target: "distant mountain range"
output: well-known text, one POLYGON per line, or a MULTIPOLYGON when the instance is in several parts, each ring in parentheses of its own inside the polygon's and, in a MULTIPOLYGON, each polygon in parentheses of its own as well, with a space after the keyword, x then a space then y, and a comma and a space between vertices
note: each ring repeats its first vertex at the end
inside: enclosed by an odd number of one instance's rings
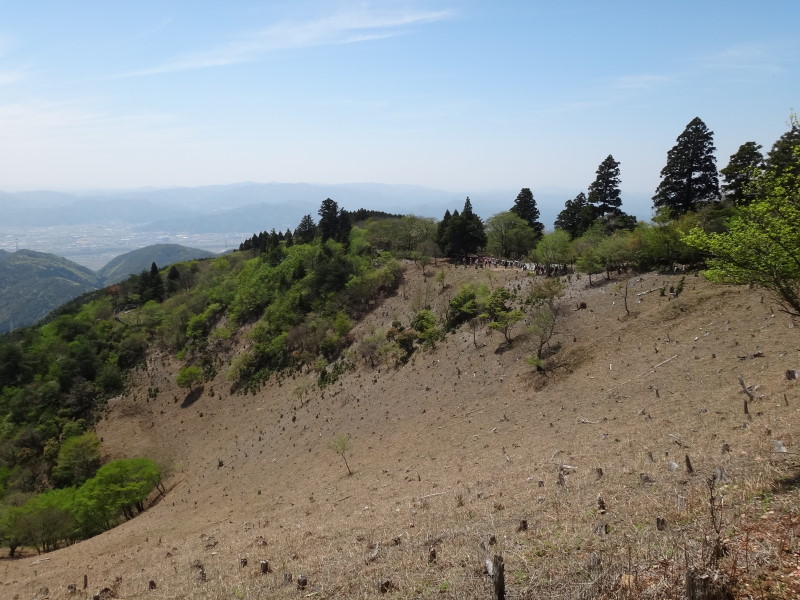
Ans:
POLYGON ((150 268, 153 261, 161 268, 178 262, 214 256, 212 252, 173 244, 158 244, 135 250, 117 257, 97 272, 91 270, 67 259, 53 254, 23 249, 12 253, 0 249, 0 333, 34 324, 65 303, 87 292, 111 285, 150 268))
MULTIPOLYGON (((364 207, 394 213, 440 218, 446 210, 461 209, 465 198, 470 195, 474 210, 484 218, 511 207, 519 190, 503 190, 473 193, 448 192, 420 186, 376 184, 241 183, 237 184, 191 188, 143 189, 121 191, 88 192, 68 194, 48 191, 34 192, 0 193, 0 203, 4 208, 4 223, 10 227, 36 227, 71 224, 83 224, 116 221, 139 225, 143 229, 176 232, 228 231, 232 232, 294 229, 305 214, 314 216, 324 198, 332 198, 343 208, 354 210, 364 207)), ((533 190, 545 224, 550 226, 566 200, 578 193, 565 190, 550 190, 539 192, 533 190)))
MULTIPOLYGON (((64 256, 97 270, 113 257, 130 250, 157 243, 178 243, 218 253, 237 247, 245 239, 261 231, 294 229, 306 213, 316 219, 320 203, 330 196, 342 208, 353 211, 362 208, 441 219, 446 210, 462 209, 467 195, 471 198, 473 210, 484 219, 511 208, 520 188, 473 192, 444 191, 415 185, 362 183, 339 184, 283 183, 239 183, 213 186, 78 192, 67 193, 48 191, 0 192, 0 207, 3 217, 0 227, 0 248, 10 251, 20 246, 64 256)), ((542 222, 549 229, 568 199, 574 198, 581 189, 539 188, 532 186, 542 222)), ((623 194, 623 209, 641 218, 648 218, 650 200, 623 194)))

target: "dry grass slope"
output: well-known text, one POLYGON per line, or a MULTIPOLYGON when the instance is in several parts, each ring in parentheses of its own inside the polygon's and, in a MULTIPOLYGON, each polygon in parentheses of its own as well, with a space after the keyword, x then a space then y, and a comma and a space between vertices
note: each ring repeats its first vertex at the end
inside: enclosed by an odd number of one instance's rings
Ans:
MULTIPOLYGON (((556 334, 559 368, 545 378, 525 363, 532 347, 519 324, 511 348, 500 348, 502 335, 485 330, 457 332, 429 351, 418 351, 402 369, 360 364, 330 387, 317 389, 312 373, 276 378, 256 395, 230 396, 224 377, 206 383, 198 401, 182 408, 185 392, 174 385, 178 364, 169 356, 152 355, 128 394, 113 401, 98 429, 109 457, 144 455, 169 464, 168 493, 141 516, 101 536, 44 556, 0 561, 0 595, 4 598, 89 598, 105 587, 107 597, 160 599, 353 598, 490 598, 479 547, 503 556, 508 598, 684 598, 688 571, 696 587, 725 585, 738 598, 791 598, 800 595, 800 545, 798 541, 798 433, 800 393, 785 371, 800 368, 798 329, 758 290, 712 285, 691 275, 677 299, 657 291, 677 284, 680 277, 649 274, 587 287, 586 279, 572 279, 565 299, 567 314, 556 334), (351 477, 328 443, 338 434, 349 436, 351 477), (630 281, 627 316, 618 282, 630 281), (740 376, 753 396, 746 416, 740 376), (269 561, 270 572, 261 574, 260 559, 269 561), (775 452, 779 440, 789 452, 775 452)), ((401 289, 357 326, 356 336, 410 319, 416 309, 427 304, 440 314, 459 285, 470 280, 524 291, 533 281, 518 271, 429 267, 427 278, 411 265, 401 289), (445 289, 429 274, 445 268, 445 289)))

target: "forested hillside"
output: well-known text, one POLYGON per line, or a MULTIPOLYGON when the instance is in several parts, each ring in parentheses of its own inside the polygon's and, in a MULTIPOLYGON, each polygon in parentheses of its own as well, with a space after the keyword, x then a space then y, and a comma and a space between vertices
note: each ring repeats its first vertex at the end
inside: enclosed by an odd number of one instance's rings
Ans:
POLYGON ((97 274, 105 286, 113 285, 134 274, 138 274, 145 270, 149 270, 152 263, 165 266, 194 259, 209 258, 215 255, 211 252, 195 248, 191 248, 177 244, 155 244, 131 251, 116 257, 98 270, 97 274))
POLYGON ((37 322, 63 303, 101 286, 100 278, 89 269, 56 255, 28 250, 19 250, 13 253, 0 250, 0 332, 27 326, 37 322))

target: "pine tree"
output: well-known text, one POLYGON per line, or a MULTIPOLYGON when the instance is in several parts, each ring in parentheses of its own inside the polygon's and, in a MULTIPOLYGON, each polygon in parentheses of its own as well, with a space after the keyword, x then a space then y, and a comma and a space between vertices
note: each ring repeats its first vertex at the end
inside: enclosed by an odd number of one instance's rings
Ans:
POLYGON ((618 213, 621 205, 620 190, 620 163, 614 159, 612 155, 608 156, 599 166, 596 172, 596 180, 588 187, 588 201, 595 209, 597 218, 603 218, 607 215, 618 213))
POLYGON ((335 239, 339 228, 339 209, 338 205, 334 200, 327 198, 322 203, 319 209, 318 214, 320 218, 318 226, 323 243, 329 239, 335 239))
POLYGON ((559 213, 554 224, 556 229, 566 231, 574 239, 579 237, 584 234, 595 220, 597 216, 595 207, 589 203, 584 193, 580 192, 574 199, 566 201, 564 210, 559 213))
POLYGON ((543 233, 545 227, 539 220, 540 216, 540 212, 537 206, 532 191, 528 188, 522 188, 515 200, 514 205, 509 211, 513 213, 525 220, 535 233, 538 239, 543 233))
POLYGON ((448 208, 442 219, 437 226, 436 243, 443 255, 447 256, 450 255, 450 248, 449 229, 453 215, 452 216, 448 208))
POLYGON ((452 255, 459 255, 463 256, 476 253, 480 249, 486 246, 487 238, 482 221, 479 216, 473 212, 470 199, 467 196, 462 212, 457 217, 455 214, 451 217, 450 234, 450 243, 452 255))
POLYGON ((687 126, 683 132, 677 139, 676 145, 668 152, 666 165, 661 172, 662 179, 653 198, 655 208, 667 208, 672 217, 676 218, 703 205, 719 201, 720 197, 716 160, 713 154, 716 149, 713 143, 713 134, 701 119, 696 117, 687 126))
POLYGON ((773 145, 767 156, 766 163, 767 168, 778 174, 788 173, 795 177, 800 177, 800 156, 797 155, 796 149, 800 144, 800 121, 795 113, 790 116, 790 129, 779 138, 773 145))
POLYGON ((165 287, 158 268, 155 262, 152 262, 148 278, 147 293, 147 299, 151 299, 159 302, 163 302, 165 295, 165 287))
POLYGON ((731 201, 736 205, 746 205, 750 203, 753 197, 752 183, 763 173, 764 159, 760 151, 762 146, 751 141, 741 145, 735 154, 731 155, 728 165, 720 171, 723 177, 722 191, 726 199, 731 201))
POLYGON ((315 238, 317 231, 317 227, 309 213, 308 215, 303 216, 298 226, 294 232, 294 237, 298 243, 304 244, 311 243, 315 238))

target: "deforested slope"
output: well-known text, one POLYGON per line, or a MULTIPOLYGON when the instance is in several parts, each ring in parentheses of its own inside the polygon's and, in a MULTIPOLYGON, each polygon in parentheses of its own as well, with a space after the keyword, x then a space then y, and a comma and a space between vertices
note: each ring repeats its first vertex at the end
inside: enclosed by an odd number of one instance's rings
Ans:
MULTIPOLYGON (((324 388, 312 370, 272 378, 256 393, 233 394, 222 369, 188 404, 187 392, 174 384, 179 362, 164 353, 149 355, 146 367, 134 372, 134 387, 111 402, 98 427, 108 456, 150 456, 168 465, 167 494, 142 515, 98 537, 48 554, 47 560, 0 561, 3 596, 32 597, 46 587, 50 598, 68 597, 67 585, 78 584, 79 595, 109 587, 120 598, 259 598, 297 594, 297 576, 308 578, 301 595, 315 598, 373 598, 381 595, 381 582, 398 597, 491 597, 480 559, 482 541, 490 555, 503 555, 509 598, 672 597, 682 592, 686 568, 771 586, 773 597, 791 597, 797 581, 774 559, 780 552, 798 552, 794 536, 777 537, 777 527, 793 532, 797 523, 795 491, 778 482, 798 473, 794 452, 800 417, 796 384, 785 373, 800 366, 800 351, 791 321, 761 291, 714 285, 687 275, 680 296, 668 293, 680 283, 680 276, 622 276, 589 288, 586 278, 566 280, 565 314, 550 345, 554 352, 548 373, 538 373, 528 362, 533 341, 520 323, 508 348, 501 334, 485 327, 472 331, 466 325, 397 368, 380 361, 373 368, 355 352, 359 342, 376 330, 407 324, 424 305, 440 316, 460 285, 472 281, 525 291, 534 281, 524 271, 427 266, 427 277, 411 264, 397 293, 381 302, 351 332, 355 367, 324 388), (354 475, 328 446, 341 433, 351 444, 346 456, 354 475), (766 568, 786 573, 782 596, 766 568), (713 565, 709 560, 718 537, 725 548, 713 565), (746 414, 740 376, 752 397, 746 414), (259 560, 269 560, 270 573, 260 574, 259 560), (88 574, 88 590, 80 592, 83 575, 88 574), (444 285, 431 275, 444 270, 444 285), (791 452, 776 453, 776 440, 791 452)), ((241 330, 231 344, 235 355, 249 340, 241 330)))

